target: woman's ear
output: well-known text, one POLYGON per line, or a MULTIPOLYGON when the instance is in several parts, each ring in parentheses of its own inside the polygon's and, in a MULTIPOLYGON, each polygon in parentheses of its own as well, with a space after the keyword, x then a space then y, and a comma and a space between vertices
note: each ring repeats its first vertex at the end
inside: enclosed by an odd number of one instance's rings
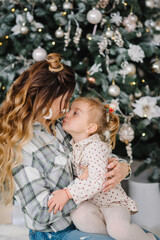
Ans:
POLYGON ((88 133, 86 134, 92 134, 97 131, 97 127, 98 127, 96 123, 90 123, 86 132, 88 133))

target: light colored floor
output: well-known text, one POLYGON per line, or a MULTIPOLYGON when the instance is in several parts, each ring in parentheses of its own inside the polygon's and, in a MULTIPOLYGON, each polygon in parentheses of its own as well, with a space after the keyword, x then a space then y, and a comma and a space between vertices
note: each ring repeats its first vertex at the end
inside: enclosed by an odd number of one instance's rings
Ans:
MULTIPOLYGON (((22 225, 3 224, 0 224, 0 240, 29 240, 28 235, 28 229, 22 225)), ((160 237, 160 225, 156 227, 151 229, 150 230, 158 236, 160 237)))

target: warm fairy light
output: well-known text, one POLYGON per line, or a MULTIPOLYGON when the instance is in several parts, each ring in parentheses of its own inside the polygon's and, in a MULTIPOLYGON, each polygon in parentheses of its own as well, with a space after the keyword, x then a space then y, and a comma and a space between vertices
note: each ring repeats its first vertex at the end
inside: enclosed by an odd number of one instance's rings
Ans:
POLYGON ((2 44, 4 43, 0 42, 0 46, 4 45, 2 44))
POLYGON ((65 16, 67 14, 64 10, 64 12, 62 12, 62 15, 65 16))
POLYGON ((150 31, 147 27, 146 30, 147 33, 150 31))
POLYGON ((27 10, 28 12, 28 8, 24 8, 25 13, 27 10))
POLYGON ((142 133, 143 138, 145 135, 146 137, 146 133, 142 133))
POLYGON ((6 88, 3 86, 2 89, 3 90, 6 88))
POLYGON ((145 79, 142 79, 143 84, 145 81, 145 79))
POLYGON ((128 3, 124 2, 124 5, 127 6, 127 4, 128 3))
POLYGON ((56 44, 55 41, 52 41, 52 45, 54 46, 56 44))
POLYGON ((12 8, 11 11, 13 14, 15 12, 15 8, 12 8))
POLYGON ((8 39, 9 37, 10 36, 6 35, 5 38, 8 39))
POLYGON ((144 114, 144 117, 147 117, 147 114, 144 114))
POLYGON ((131 85, 136 85, 136 82, 131 82, 131 85))
POLYGON ((39 27, 38 32, 42 32, 42 29, 40 28, 39 27))

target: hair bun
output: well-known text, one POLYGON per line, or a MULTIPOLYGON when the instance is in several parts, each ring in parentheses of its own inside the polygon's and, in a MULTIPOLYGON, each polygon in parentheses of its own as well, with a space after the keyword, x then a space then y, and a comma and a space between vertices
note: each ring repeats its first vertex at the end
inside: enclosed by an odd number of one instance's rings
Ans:
POLYGON ((60 54, 56 53, 52 53, 48 55, 46 59, 49 64, 49 70, 52 72, 58 72, 64 69, 64 67, 62 63, 59 61, 61 61, 61 57, 60 54))

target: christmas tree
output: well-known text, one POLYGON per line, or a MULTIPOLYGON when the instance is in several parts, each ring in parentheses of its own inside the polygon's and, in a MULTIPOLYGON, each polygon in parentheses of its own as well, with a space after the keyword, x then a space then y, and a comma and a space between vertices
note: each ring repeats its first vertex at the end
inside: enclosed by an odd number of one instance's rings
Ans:
POLYGON ((0 37, 0 102, 2 102, 12 82, 25 70, 32 64, 45 58, 48 53, 57 52, 61 54, 63 58, 63 62, 73 67, 76 74, 76 87, 73 98, 81 96, 91 96, 98 97, 105 102, 109 103, 113 106, 117 105, 117 111, 120 117, 121 125, 117 141, 115 153, 121 156, 127 156, 132 162, 132 158, 144 160, 139 172, 152 164, 155 167, 149 180, 160 182, 160 148, 158 140, 160 128, 160 109, 159 105, 160 101, 159 93, 160 77, 160 0, 147 0, 143 1, 133 0, 67 0, 63 1, 57 0, 1 0, 0 5, 1 11, 0 22, 1 26, 0 37))

